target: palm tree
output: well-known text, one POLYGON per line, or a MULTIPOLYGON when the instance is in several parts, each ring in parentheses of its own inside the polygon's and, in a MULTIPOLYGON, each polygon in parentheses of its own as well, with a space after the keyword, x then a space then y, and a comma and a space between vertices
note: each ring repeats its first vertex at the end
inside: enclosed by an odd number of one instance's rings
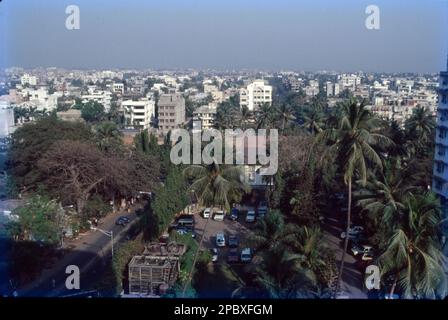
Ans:
POLYGON ((267 103, 263 103, 255 113, 255 116, 257 125, 257 129, 265 128, 269 128, 272 124, 274 119, 274 114, 275 110, 271 105, 267 103))
MULTIPOLYGON (((377 132, 380 129, 379 124, 379 119, 372 116, 370 112, 365 107, 365 102, 358 104, 354 98, 341 105, 342 116, 338 128, 325 130, 319 135, 317 140, 324 140, 328 141, 332 144, 327 150, 327 155, 337 155, 335 160, 340 170, 343 173, 344 181, 348 188, 348 207, 347 216, 346 235, 348 235, 351 223, 352 195, 352 183, 354 175, 358 174, 360 182, 365 185, 367 181, 367 169, 370 164, 382 171, 382 161, 379 154, 374 148, 380 146, 388 146, 393 143, 389 138, 377 132)), ((336 284, 335 296, 339 289, 342 277, 348 244, 348 236, 345 238, 337 285, 336 284)))
POLYGON ((249 110, 247 106, 243 106, 240 111, 239 114, 239 122, 242 129, 244 130, 246 129, 249 122, 252 119, 253 115, 251 111, 249 110))
POLYGON ((99 148, 107 153, 112 149, 120 145, 121 141, 122 134, 119 130, 117 126, 114 122, 108 122, 102 122, 96 126, 96 136, 98 143, 99 148))
POLYGON ((268 298, 280 299, 303 298, 309 297, 311 292, 316 291, 317 286, 314 273, 310 270, 302 267, 300 262, 301 258, 300 255, 294 254, 279 248, 275 248, 263 252, 258 256, 254 257, 254 260, 261 260, 259 262, 255 262, 254 271, 255 276, 254 283, 268 298))
POLYGON ((411 195, 406 202, 406 213, 390 239, 386 250, 378 259, 382 277, 393 275, 394 282, 389 293, 393 294, 397 286, 400 288, 405 298, 444 298, 448 292, 447 276, 445 272, 447 265, 447 259, 441 250, 441 242, 439 238, 440 230, 440 206, 435 194, 428 192, 420 195, 411 195))
POLYGON ((265 216, 265 218, 258 221, 255 227, 254 232, 250 235, 248 240, 256 250, 269 250, 275 248, 286 248, 290 244, 294 242, 300 231, 297 225, 289 224, 285 224, 283 217, 276 209, 265 216))
POLYGON ((434 129, 436 124, 434 118, 428 109, 421 107, 416 107, 413 112, 410 118, 405 121, 405 127, 411 139, 415 139, 418 144, 421 145, 425 143, 429 140, 433 140, 434 129))
MULTIPOLYGON (((207 165, 191 165, 184 170, 185 177, 193 181, 188 190, 195 194, 199 201, 200 205, 213 207, 217 205, 224 207, 230 211, 231 203, 239 201, 242 195, 249 192, 250 188, 244 179, 244 174, 240 167, 236 166, 221 166, 215 162, 213 164, 207 165)), ((190 272, 184 287, 184 293, 191 279, 197 257, 205 235, 210 217, 209 217, 206 222, 198 247, 195 254, 190 272)))
POLYGON ((276 108, 277 115, 278 119, 280 122, 282 131, 284 131, 286 126, 290 123, 290 122, 295 120, 295 116, 293 115, 293 111, 290 105, 286 104, 281 104, 280 106, 276 108))
POLYGON ((353 194, 358 199, 357 204, 364 210, 368 212, 374 222, 376 228, 381 231, 377 233, 382 237, 378 240, 383 241, 389 237, 397 225, 406 208, 404 202, 408 194, 416 189, 414 185, 413 172, 405 168, 395 168, 389 161, 384 168, 384 174, 380 174, 380 178, 376 178, 372 173, 371 178, 363 187, 361 181, 357 181, 362 188, 353 194))
POLYGON ((304 114, 302 127, 304 128, 313 135, 317 134, 322 131, 323 128, 325 124, 322 112, 317 109, 310 109, 309 111, 304 114))

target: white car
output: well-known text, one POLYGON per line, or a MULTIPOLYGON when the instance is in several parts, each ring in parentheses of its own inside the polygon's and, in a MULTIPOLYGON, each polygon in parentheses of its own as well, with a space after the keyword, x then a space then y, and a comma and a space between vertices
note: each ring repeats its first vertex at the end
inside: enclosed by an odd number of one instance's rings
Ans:
POLYGON ((216 235, 216 245, 219 247, 224 247, 226 244, 225 236, 223 232, 218 232, 216 235))
POLYGON ((240 258, 241 262, 246 262, 246 263, 251 261, 252 259, 252 253, 250 248, 243 248, 241 252, 241 256, 240 258))
POLYGON ((371 246, 365 245, 360 246, 356 245, 353 245, 351 249, 353 255, 356 256, 361 255, 359 254, 371 253, 373 249, 371 246))
POLYGON ((251 223, 255 222, 255 211, 251 210, 250 209, 247 213, 245 221, 249 223, 251 223))
POLYGON ((223 210, 220 210, 216 212, 215 211, 213 219, 216 221, 222 221, 224 220, 225 214, 223 210))
POLYGON ((214 248, 210 249, 210 250, 212 257, 212 262, 217 262, 218 260, 218 250, 217 248, 214 248))
POLYGON ((208 219, 210 216, 212 212, 212 209, 211 208, 207 208, 203 210, 203 218, 204 218, 208 219))

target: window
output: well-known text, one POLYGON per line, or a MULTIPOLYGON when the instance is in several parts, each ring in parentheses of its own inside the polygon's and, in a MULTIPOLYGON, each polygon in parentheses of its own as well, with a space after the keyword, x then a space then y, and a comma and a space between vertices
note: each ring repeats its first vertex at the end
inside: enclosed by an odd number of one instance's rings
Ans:
POLYGON ((443 182, 441 180, 437 179, 435 181, 435 188, 439 190, 442 190, 443 188, 443 182))
POLYGON ((440 128, 439 131, 439 138, 443 139, 447 138, 446 137, 447 130, 443 128, 440 128))
POLYGON ((445 156, 445 147, 441 146, 439 146, 438 149, 438 155, 443 156, 445 156))
POLYGON ((442 96, 442 103, 445 104, 447 103, 447 96, 448 95, 444 94, 442 96))
POLYGON ((445 167, 444 163, 440 162, 438 162, 437 165, 437 169, 436 169, 438 173, 443 173, 444 171, 444 167, 445 167))

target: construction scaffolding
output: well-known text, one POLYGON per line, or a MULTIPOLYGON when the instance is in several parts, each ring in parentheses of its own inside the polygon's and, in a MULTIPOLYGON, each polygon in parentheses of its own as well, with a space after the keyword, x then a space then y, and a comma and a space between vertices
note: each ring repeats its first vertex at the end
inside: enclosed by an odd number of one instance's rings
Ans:
POLYGON ((167 244, 157 243, 153 243, 145 247, 143 254, 138 256, 134 256, 129 264, 128 270, 129 280, 129 294, 146 295, 159 295, 164 293, 168 289, 173 286, 177 279, 180 271, 180 265, 179 261, 181 256, 185 253, 187 247, 183 244, 179 244, 171 242, 167 244))

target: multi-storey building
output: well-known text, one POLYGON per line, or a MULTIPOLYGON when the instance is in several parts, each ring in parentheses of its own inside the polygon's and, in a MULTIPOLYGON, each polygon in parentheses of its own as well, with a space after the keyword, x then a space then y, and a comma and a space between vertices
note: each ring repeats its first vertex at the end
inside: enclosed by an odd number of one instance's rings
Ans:
POLYGON ((159 99, 158 104, 158 122, 159 128, 164 135, 171 130, 179 128, 185 123, 185 114, 186 116, 185 107, 185 100, 183 96, 179 93, 173 93, 169 94, 162 94, 159 99))
POLYGON ((22 86, 28 85, 32 86, 36 86, 37 84, 37 77, 29 74, 25 74, 20 78, 22 86))
POLYGON ((83 103, 86 103, 90 101, 95 101, 102 104, 106 112, 110 111, 112 98, 112 93, 108 91, 105 91, 93 89, 89 89, 89 93, 85 95, 82 95, 81 98, 83 103))
POLYGON ((206 105, 200 107, 193 111, 193 121, 200 121, 201 125, 200 127, 203 131, 204 130, 213 128, 216 117, 217 109, 215 105, 206 105))
MULTIPOLYGON (((433 185, 432 187, 433 191, 439 195, 441 200, 442 208, 446 217, 448 213, 448 60, 447 63, 447 70, 440 73, 440 79, 438 93, 439 97, 439 101, 437 113, 437 124, 435 142, 436 142, 433 175, 433 185)), ((446 224, 445 225, 445 231, 448 231, 446 224)))
POLYGON ((266 84, 264 80, 256 80, 250 84, 245 88, 240 89, 240 107, 246 106, 249 110, 253 111, 257 109, 262 105, 266 103, 271 106, 272 102, 272 86, 266 84))
POLYGON ((143 100, 135 101, 131 100, 127 100, 122 102, 122 107, 125 119, 126 126, 134 128, 147 129, 149 128, 153 119, 155 115, 155 102, 152 100, 143 100))

